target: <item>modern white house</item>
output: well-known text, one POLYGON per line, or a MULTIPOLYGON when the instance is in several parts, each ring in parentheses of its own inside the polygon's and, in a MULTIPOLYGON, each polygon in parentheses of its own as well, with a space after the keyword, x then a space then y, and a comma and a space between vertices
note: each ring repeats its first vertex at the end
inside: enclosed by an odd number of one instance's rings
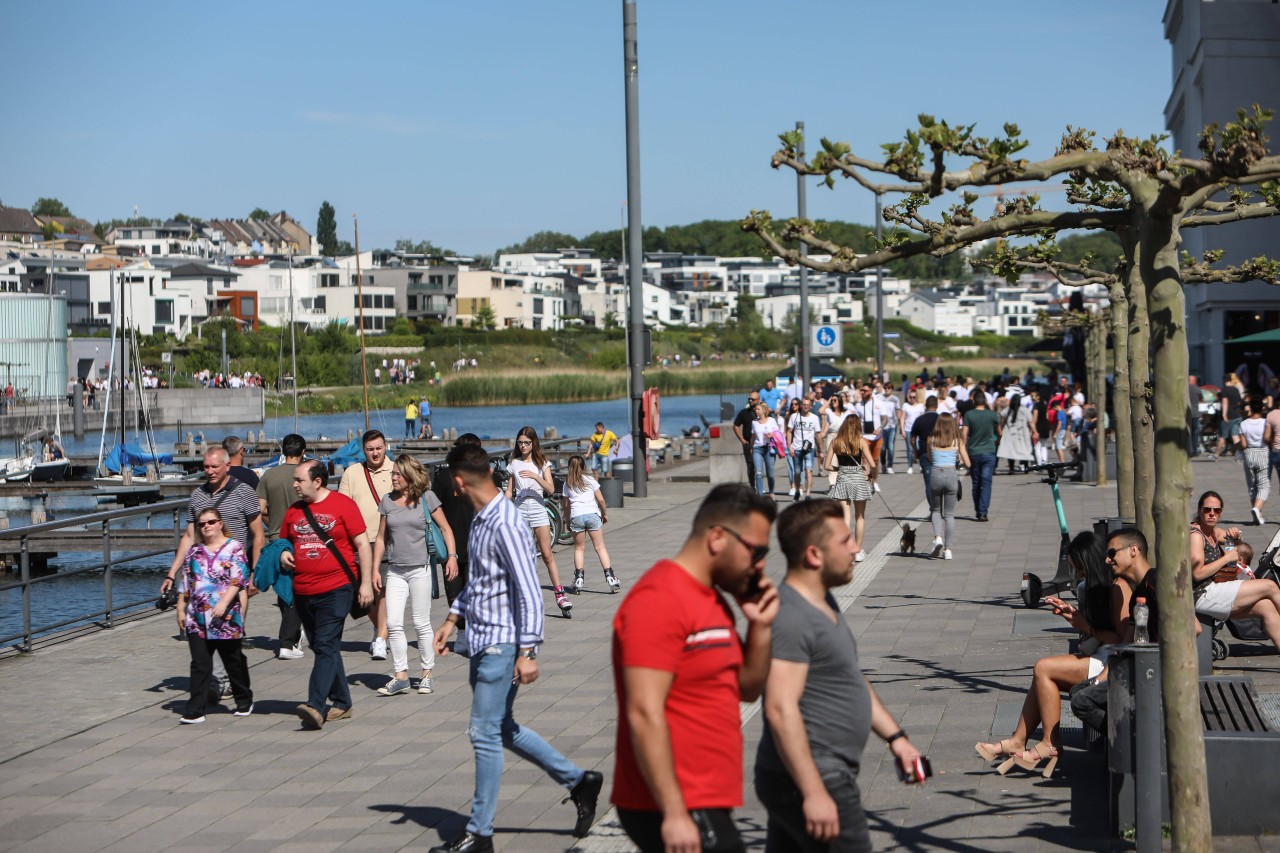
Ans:
POLYGON ((456 318, 459 324, 470 325, 481 308, 486 306, 493 311, 497 328, 559 329, 564 328, 565 300, 563 279, 555 276, 505 273, 498 271, 465 270, 458 273, 456 318))
MULTIPOLYGON (((1172 48, 1172 88, 1164 110, 1165 124, 1173 135, 1173 148, 1195 153, 1201 128, 1212 122, 1222 124, 1235 119, 1236 110, 1256 103, 1272 109, 1280 108, 1280 4, 1270 0, 1168 0, 1163 19, 1165 36, 1172 48)), ((1244 367, 1246 384, 1255 385, 1258 364, 1269 362, 1271 368, 1280 372, 1280 348, 1229 344, 1232 339, 1280 327, 1280 303, 1273 286, 1262 283, 1242 284, 1195 284, 1185 287, 1191 372, 1204 384, 1220 384, 1226 373, 1244 367)), ((1183 249, 1197 258, 1211 248, 1225 251, 1223 262, 1234 264, 1261 255, 1280 256, 1280 219, 1264 219, 1251 222, 1183 230, 1183 249)), ((1270 127, 1273 151, 1277 134, 1274 121, 1270 127)))
POLYGON ((394 287, 375 285, 370 275, 362 270, 363 286, 357 287, 354 270, 348 272, 330 261, 316 261, 312 259, 297 259, 291 272, 287 260, 238 268, 241 276, 236 289, 256 291, 259 295, 259 320, 271 326, 287 326, 290 318, 290 283, 292 283, 294 321, 312 328, 321 328, 333 321, 356 330, 359 326, 362 300, 365 334, 376 334, 388 331, 394 326, 396 315, 394 287))
MULTIPOLYGON (((810 314, 815 322, 829 324, 861 323, 864 318, 863 300, 846 293, 810 294, 808 302, 810 314)), ((786 293, 780 295, 764 297, 756 300, 755 308, 766 327, 776 330, 782 329, 789 317, 798 319, 800 304, 799 294, 786 293)))

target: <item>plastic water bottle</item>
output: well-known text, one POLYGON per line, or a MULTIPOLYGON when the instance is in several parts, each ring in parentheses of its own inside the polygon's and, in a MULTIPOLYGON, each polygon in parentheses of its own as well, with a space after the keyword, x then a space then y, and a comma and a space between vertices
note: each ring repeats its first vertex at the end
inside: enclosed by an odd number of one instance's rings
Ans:
POLYGON ((1148 628, 1149 618, 1149 610, 1145 597, 1138 597, 1133 610, 1135 629, 1134 643, 1139 644, 1145 644, 1149 643, 1149 632, 1148 628))

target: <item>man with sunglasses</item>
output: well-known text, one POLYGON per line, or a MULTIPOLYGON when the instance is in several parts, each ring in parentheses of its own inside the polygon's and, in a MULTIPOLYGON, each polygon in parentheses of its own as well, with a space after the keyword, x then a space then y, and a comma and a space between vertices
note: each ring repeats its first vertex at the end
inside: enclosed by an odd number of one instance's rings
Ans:
POLYGON ((770 667, 771 625, 778 612, 778 593, 764 573, 771 526, 776 514, 774 502, 743 485, 725 484, 712 489, 695 515, 689 537, 673 560, 661 560, 639 579, 618 610, 613 623, 613 670, 619 710, 612 800, 627 835, 645 853, 667 849, 743 850, 730 810, 743 804, 743 749, 739 703, 760 696, 770 667), (736 633, 734 614, 720 592, 734 596, 748 625, 745 641, 736 633))

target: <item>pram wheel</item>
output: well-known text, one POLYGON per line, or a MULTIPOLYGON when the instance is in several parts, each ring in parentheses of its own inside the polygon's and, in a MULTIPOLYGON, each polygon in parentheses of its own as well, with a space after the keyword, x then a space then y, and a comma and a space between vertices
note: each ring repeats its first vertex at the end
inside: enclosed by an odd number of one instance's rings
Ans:
POLYGON ((1222 639, 1215 637, 1212 641, 1212 660, 1219 661, 1226 659, 1229 655, 1229 647, 1222 639))

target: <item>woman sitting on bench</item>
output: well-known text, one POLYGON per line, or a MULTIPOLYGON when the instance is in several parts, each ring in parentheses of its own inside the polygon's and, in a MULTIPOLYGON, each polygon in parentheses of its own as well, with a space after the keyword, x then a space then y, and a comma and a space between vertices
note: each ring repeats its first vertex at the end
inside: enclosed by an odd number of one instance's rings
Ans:
POLYGON ((1241 536, 1241 531, 1234 526, 1224 530, 1218 526, 1225 503, 1216 491, 1207 491, 1199 498, 1197 515, 1190 528, 1190 557, 1196 614, 1217 620, 1259 618, 1274 645, 1280 651, 1280 586, 1267 579, 1237 579, 1237 555, 1234 549, 1241 536))
POLYGON ((1079 654, 1062 654, 1043 658, 1035 663, 1032 685, 1026 696, 1016 729, 1010 737, 997 743, 978 742, 974 749, 987 761, 1007 756, 997 769, 1003 776, 1015 764, 1033 771, 1042 760, 1048 760, 1043 776, 1048 778, 1054 770, 1061 747, 1060 724, 1061 710, 1060 693, 1080 682, 1100 676, 1105 668, 1108 655, 1107 644, 1121 642, 1117 628, 1127 619, 1132 591, 1130 585, 1115 578, 1105 560, 1105 541, 1091 532, 1081 532, 1069 543, 1067 558, 1077 577, 1084 580, 1085 591, 1080 598, 1080 608, 1053 597, 1044 600, 1084 636, 1079 654), (1043 726, 1043 739, 1032 751, 1026 748, 1027 738, 1039 725, 1043 726))

